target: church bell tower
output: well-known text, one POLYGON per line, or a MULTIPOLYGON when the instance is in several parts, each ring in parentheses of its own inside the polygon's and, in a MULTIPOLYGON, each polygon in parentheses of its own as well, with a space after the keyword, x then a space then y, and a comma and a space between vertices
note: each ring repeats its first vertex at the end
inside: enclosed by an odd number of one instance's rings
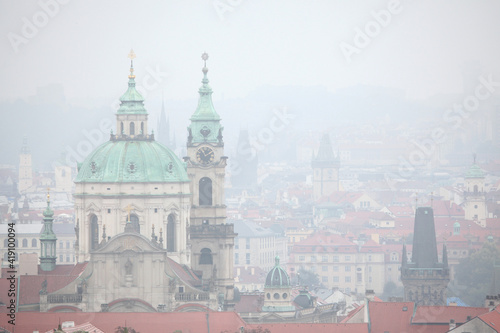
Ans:
POLYGON ((221 309, 227 310, 231 308, 234 295, 233 264, 234 228, 233 224, 226 224, 226 207, 224 199, 225 168, 227 164, 227 158, 224 154, 223 129, 220 116, 216 112, 212 102, 212 90, 208 83, 206 61, 209 56, 205 53, 201 56, 204 61, 202 85, 199 90, 199 102, 195 112, 190 119, 191 123, 188 128, 187 155, 184 159, 187 164, 187 171, 191 182, 192 204, 190 217, 191 265, 192 269, 202 274, 203 287, 208 289, 213 286, 217 289, 221 309))

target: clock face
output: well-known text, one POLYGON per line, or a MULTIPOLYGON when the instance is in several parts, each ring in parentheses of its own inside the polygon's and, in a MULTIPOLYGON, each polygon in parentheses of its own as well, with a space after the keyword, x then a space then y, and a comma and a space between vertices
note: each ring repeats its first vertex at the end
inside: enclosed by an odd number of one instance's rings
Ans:
POLYGON ((214 161, 214 152, 211 148, 207 147, 202 147, 197 151, 196 156, 196 158, 199 163, 206 165, 214 161))

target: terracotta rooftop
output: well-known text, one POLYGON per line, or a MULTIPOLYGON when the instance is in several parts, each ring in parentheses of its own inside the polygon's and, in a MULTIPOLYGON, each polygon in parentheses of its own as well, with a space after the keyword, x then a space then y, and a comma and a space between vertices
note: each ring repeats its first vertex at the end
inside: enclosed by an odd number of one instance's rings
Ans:
POLYGON ((58 327, 59 322, 74 321, 76 325, 81 325, 86 323, 90 323, 104 332, 115 332, 116 327, 123 326, 131 327, 141 332, 172 332, 179 330, 185 333, 195 333, 206 332, 209 324, 211 332, 239 332, 239 328, 248 325, 234 312, 184 312, 160 313, 120 313, 103 312, 93 313, 77 312, 79 313, 52 313, 20 312, 16 314, 16 324, 14 328, 8 323, 9 317, 2 315, 0 318, 0 325, 12 332, 15 327, 15 332, 31 332, 35 331, 46 332, 58 327))

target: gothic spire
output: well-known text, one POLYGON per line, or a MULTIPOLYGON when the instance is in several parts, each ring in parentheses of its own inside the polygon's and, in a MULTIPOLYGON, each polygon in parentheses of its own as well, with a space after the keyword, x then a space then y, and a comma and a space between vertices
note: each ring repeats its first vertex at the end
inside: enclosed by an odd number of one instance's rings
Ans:
POLYGON ((415 215, 413 244, 412 259, 412 263, 415 263, 417 268, 433 268, 438 262, 436 238, 433 213, 433 209, 429 207, 418 207, 415 215))

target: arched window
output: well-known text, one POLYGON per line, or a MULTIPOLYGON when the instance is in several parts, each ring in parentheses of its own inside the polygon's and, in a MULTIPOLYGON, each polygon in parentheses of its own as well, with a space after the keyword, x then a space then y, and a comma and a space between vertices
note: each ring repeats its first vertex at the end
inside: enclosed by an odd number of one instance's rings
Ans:
POLYGON ((32 245, 30 246, 34 247, 37 247, 37 239, 32 239, 32 245))
POLYGON ((90 220, 90 245, 91 250, 97 249, 99 242, 99 231, 98 220, 96 215, 91 215, 90 220))
POLYGON ((141 133, 139 134, 144 134, 144 124, 145 123, 141 122, 141 133))
POLYGON ((199 263, 201 265, 212 265, 213 263, 212 252, 211 250, 207 248, 203 248, 201 251, 201 253, 199 263))
POLYGON ((478 191, 478 185, 474 185, 474 193, 477 193, 478 191))
POLYGON ((138 216, 134 214, 132 214, 131 213, 130 218, 134 232, 139 233, 140 233, 140 225, 138 216))
POLYGON ((130 125, 130 135, 135 135, 135 127, 134 122, 131 122, 130 125))
POLYGON ((120 134, 124 134, 124 126, 122 121, 120 124, 120 134))
POLYGON ((22 247, 28 247, 28 240, 27 239, 23 239, 22 242, 22 247))
POLYGON ((175 217, 172 213, 168 216, 167 229, 167 251, 171 252, 175 252, 176 250, 175 238, 176 239, 175 217))
POLYGON ((212 183, 211 179, 207 177, 204 177, 200 179, 199 184, 199 205, 212 205, 212 183))

